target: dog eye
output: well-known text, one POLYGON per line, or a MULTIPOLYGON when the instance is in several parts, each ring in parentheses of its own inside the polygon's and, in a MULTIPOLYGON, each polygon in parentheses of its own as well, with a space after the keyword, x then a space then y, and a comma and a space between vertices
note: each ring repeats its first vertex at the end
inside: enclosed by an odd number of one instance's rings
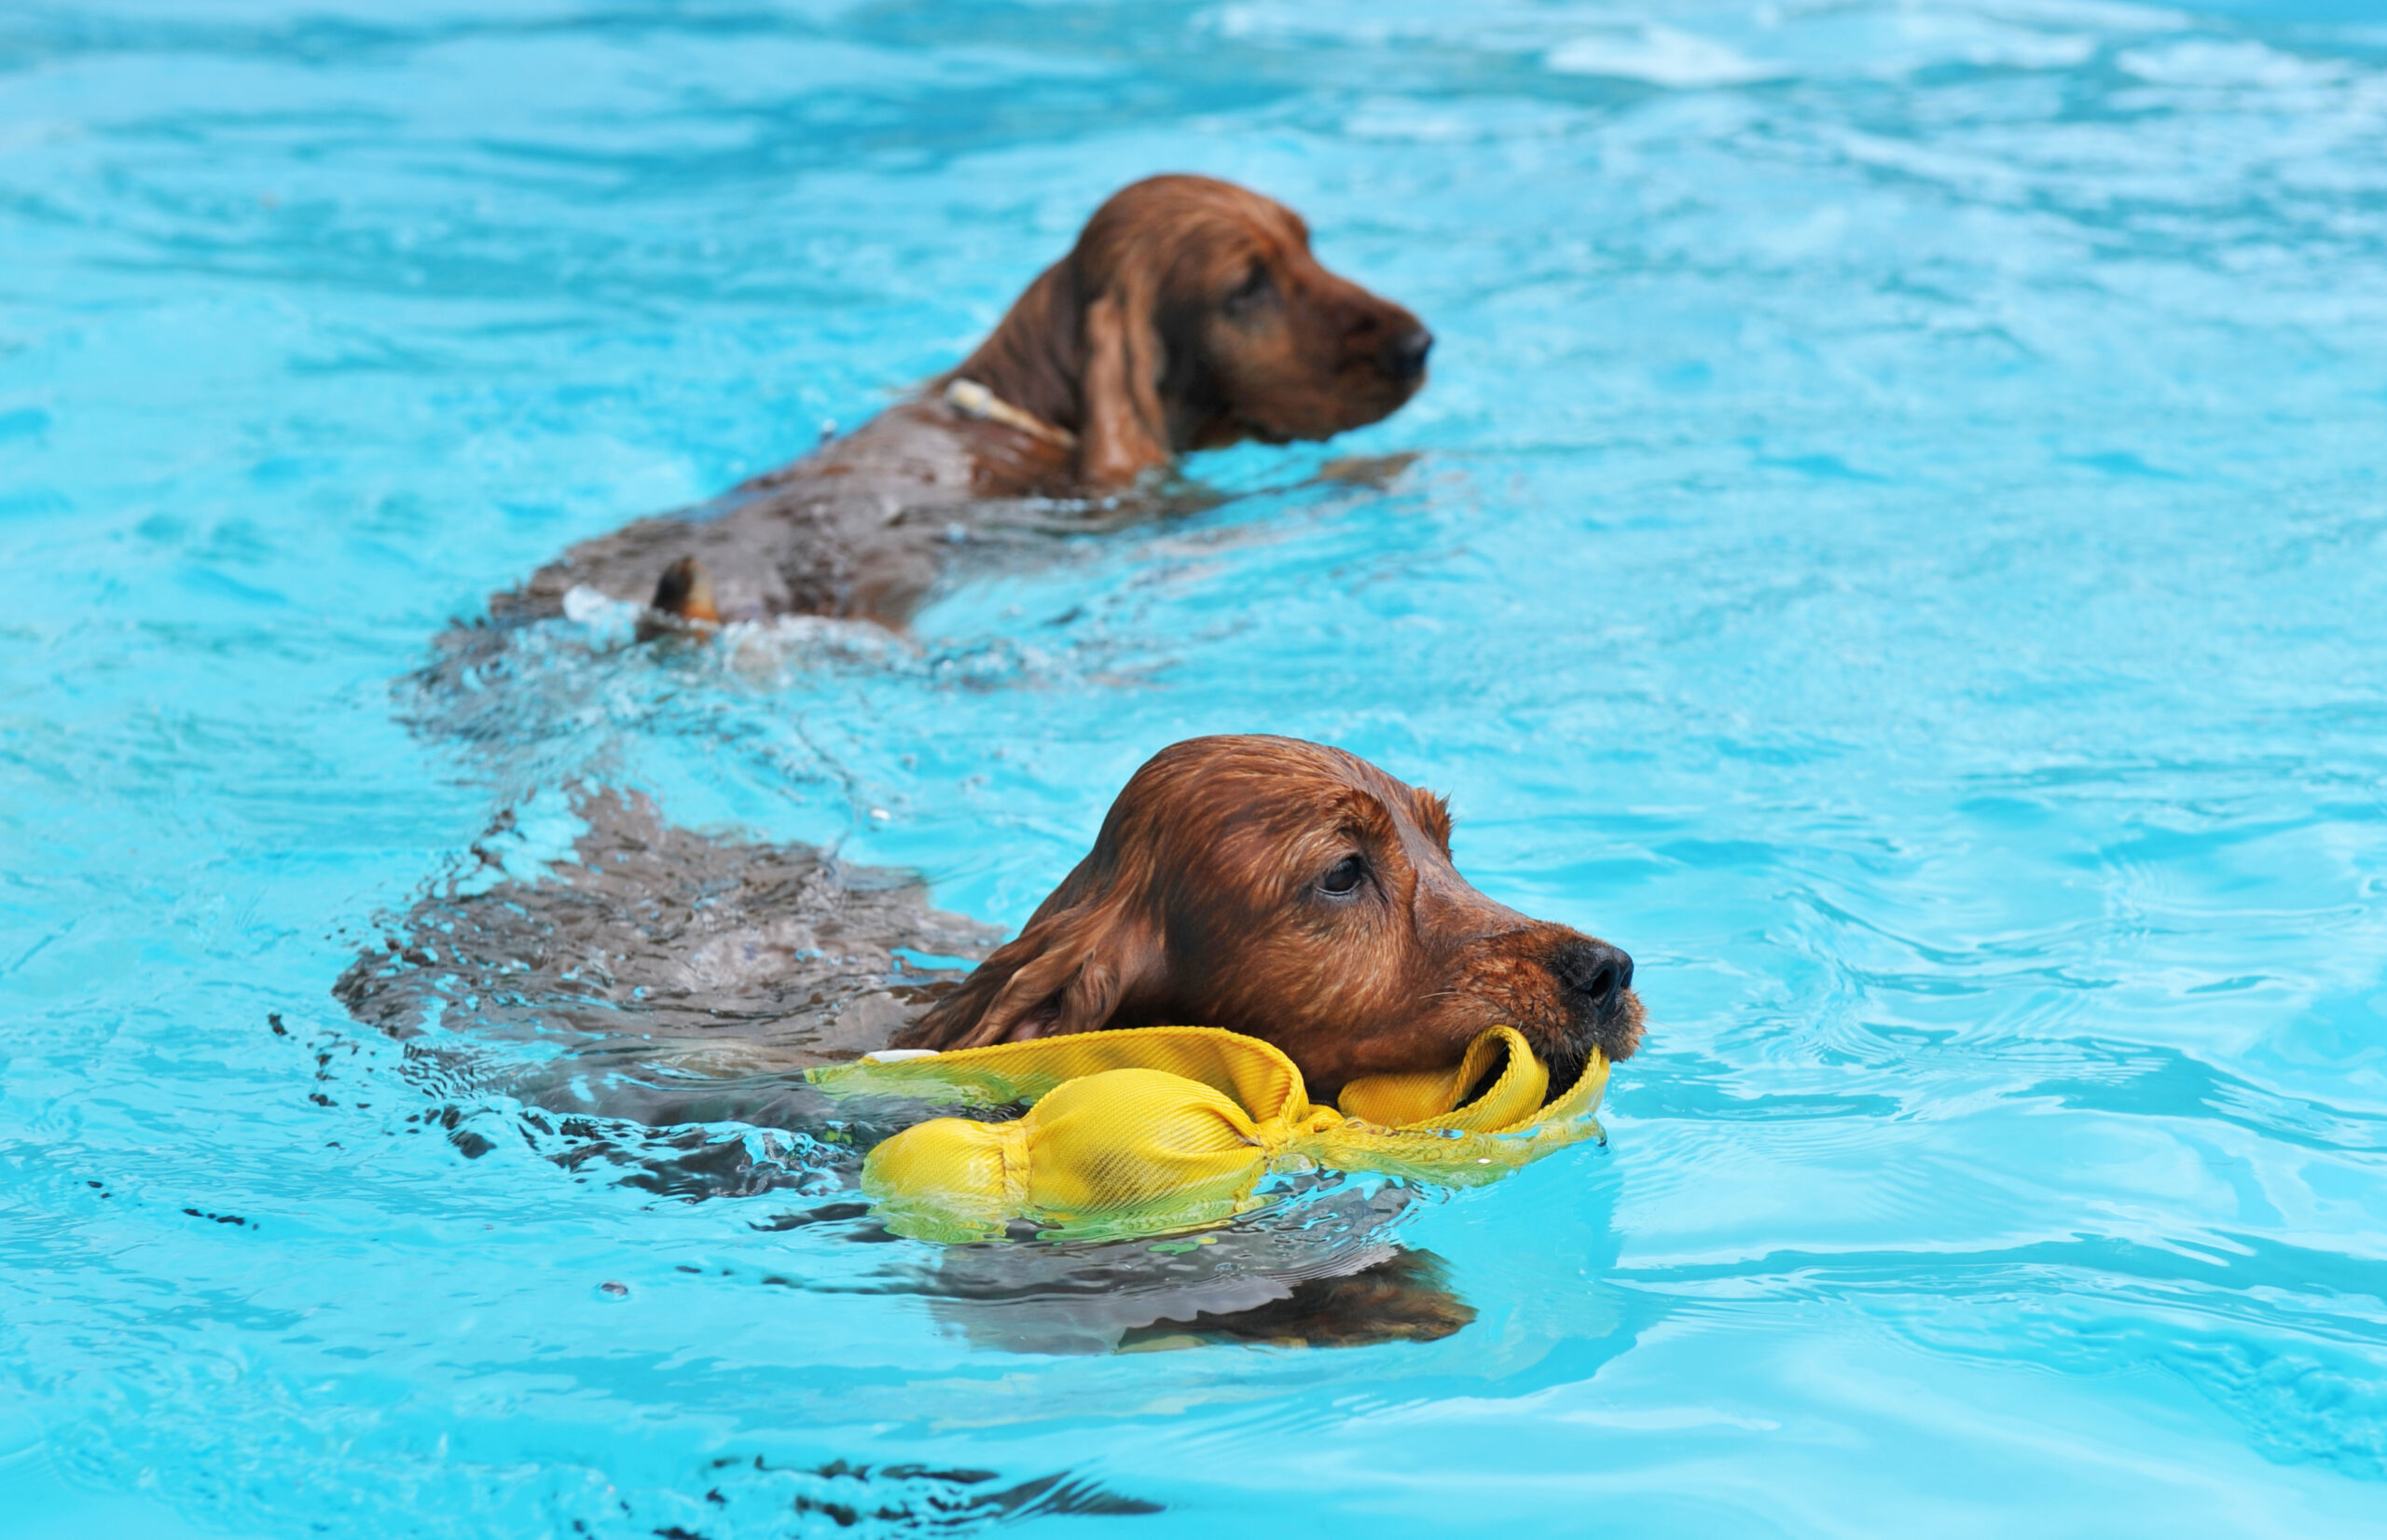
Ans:
POLYGON ((1264 264, 1254 263, 1240 283, 1225 296, 1224 305, 1231 311, 1246 311, 1255 307, 1269 295, 1273 287, 1273 277, 1264 264))
POLYGON ((1331 895, 1343 896, 1355 891, 1364 879, 1367 872, 1366 862, 1359 857, 1355 855, 1345 858, 1331 868, 1318 880, 1320 888, 1331 895))

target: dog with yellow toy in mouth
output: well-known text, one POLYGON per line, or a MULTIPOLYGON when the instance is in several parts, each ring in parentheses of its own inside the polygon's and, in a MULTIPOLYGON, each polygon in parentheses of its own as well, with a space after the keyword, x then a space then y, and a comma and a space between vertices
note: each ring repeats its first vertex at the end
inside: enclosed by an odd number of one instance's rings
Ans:
POLYGON ((899 1231, 927 1239, 983 1239, 1023 1218, 1060 1236, 1146 1232, 1228 1217, 1252 1204, 1265 1175, 1287 1168, 1377 1171, 1469 1186, 1598 1130, 1592 1120, 1611 1063, 1635 1052, 1643 1024, 1628 956, 1608 944, 1497 905, 1464 882, 1452 864, 1447 804, 1340 750, 1284 738, 1226 736, 1176 744, 1141 767, 1114 804, 1092 851, 1013 941, 897 1039, 898 1051, 810 1073, 816 1085, 989 1105, 1033 1104, 1014 1123, 941 1119, 908 1130, 871 1152, 863 1185, 899 1231))
POLYGON ((660 1127, 728 1120, 774 1128, 809 1128, 857 1091, 985 1110, 1035 1104, 1018 1121, 917 1132, 875 1158, 865 1179, 911 1231, 978 1235, 998 1218, 1074 1234, 1240 1210, 1269 1173, 1302 1165, 1403 1172, 1462 1186, 1585 1133, 1607 1066, 1634 1052, 1644 1027, 1629 956, 1607 942, 1502 906, 1469 886, 1452 864, 1448 805, 1346 751, 1286 737, 1226 735, 1165 748, 1129 778, 1087 853, 1010 942, 987 952, 987 928, 926 909, 921 889, 805 849, 732 844, 672 831, 618 796, 584 799, 579 856, 537 878, 433 895, 343 977, 339 996, 360 1018, 402 1037, 469 1011, 482 1042, 475 1075, 503 1069, 508 1035, 537 1047, 490 1084, 529 1105, 660 1127), (967 977, 909 957, 983 955, 967 977))
MULTIPOLYGON (((1629 957, 1610 944, 1497 904, 1454 869, 1446 804, 1344 750, 1280 737, 1224 736, 1164 749, 1121 791, 1090 850, 1007 945, 978 922, 932 910, 918 879, 849 866, 810 847, 741 843, 671 828, 644 800, 604 791, 573 804, 585 832, 534 877, 451 885, 426 896, 343 976, 338 996, 364 1023, 407 1039, 470 1019, 469 1045, 425 1044, 409 1054, 440 1086, 473 1085, 581 1132, 557 1160, 620 1162, 640 1185, 691 1197, 787 1186, 830 1201, 773 1222, 948 1242, 1048 1233, 1055 1246, 941 1244, 931 1259, 889 1249, 890 1286, 919 1289, 945 1323, 985 1344, 1037 1351, 1106 1351, 1185 1339, 1339 1344, 1444 1338, 1474 1317, 1434 1258, 1391 1236, 1412 1198, 1399 1187, 1309 1181, 1305 1171, 1381 1173, 1455 1189, 1495 1179, 1543 1153, 1591 1137, 1609 1065, 1633 1053, 1644 1030, 1629 957), (723 1165, 739 1146, 630 1132, 705 1130, 724 1122, 820 1134, 818 1169, 723 1165), (842 1201, 858 1147, 868 1207, 842 1201), (941 958, 984 957, 966 976, 941 958)), ((481 859, 502 865, 511 833, 497 830, 481 859)))

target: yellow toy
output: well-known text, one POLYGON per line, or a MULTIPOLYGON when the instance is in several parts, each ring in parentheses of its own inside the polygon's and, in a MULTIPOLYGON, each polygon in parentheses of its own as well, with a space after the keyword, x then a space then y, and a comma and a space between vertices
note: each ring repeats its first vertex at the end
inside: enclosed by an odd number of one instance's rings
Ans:
POLYGON ((1453 1070, 1357 1079, 1345 1088, 1337 1108, 1310 1104, 1299 1068, 1273 1045, 1221 1028, 1166 1026, 1086 1033, 937 1054, 868 1059, 807 1072, 822 1090, 988 1106, 1032 1104, 1019 1120, 989 1123, 945 1117, 918 1124, 876 1146, 865 1159, 862 1184, 893 1231, 918 1240, 953 1243, 1000 1238, 1013 1218, 1035 1222, 1053 1237, 1104 1238, 1160 1233, 1221 1221, 1266 1201, 1255 1191, 1267 1174, 1323 1169, 1387 1174, 1456 1187, 1486 1184, 1550 1151, 1601 1134, 1594 1116, 1610 1067, 1595 1051, 1579 1080, 1545 1105, 1550 1074, 1513 1028, 1494 1027, 1477 1038, 1453 1070), (1461 1099, 1497 1068, 1488 1090, 1468 1102, 1461 1099))

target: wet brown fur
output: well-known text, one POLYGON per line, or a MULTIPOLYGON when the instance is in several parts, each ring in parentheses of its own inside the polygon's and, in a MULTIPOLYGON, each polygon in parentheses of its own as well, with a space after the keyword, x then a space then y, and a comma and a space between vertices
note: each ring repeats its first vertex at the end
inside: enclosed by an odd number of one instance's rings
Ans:
POLYGON ((1111 1027, 1189 1023, 1231 1028, 1275 1042, 1302 1066, 1313 1095, 1329 1099, 1358 1076, 1449 1066, 1484 1027, 1514 1024, 1552 1066, 1556 1084, 1569 1084, 1594 1047, 1620 1061, 1638 1047, 1644 1020, 1624 954, 1566 927, 1533 919, 1489 900, 1460 877, 1452 862, 1447 804, 1340 749, 1291 739, 1252 736, 1197 738, 1171 746, 1140 768, 1110 809, 1092 850, 1039 908, 1022 931, 895 1039, 897 1046, 951 1049, 1111 1027), (1360 873, 1347 895, 1327 891, 1342 863, 1357 859, 1360 873))
POLYGON ((1129 185, 1097 210, 1071 251, 1033 281, 985 342, 954 371, 849 434, 692 513, 647 519, 580 545, 490 606, 501 623, 559 613, 566 593, 579 585, 693 620, 735 620, 793 612, 863 617, 900 626, 922 600, 946 558, 1003 500, 1111 496, 1186 452, 1240 442, 1323 439, 1388 416, 1421 387, 1429 336, 1412 313, 1330 272, 1311 254, 1307 227, 1293 212, 1250 190, 1209 178, 1169 174, 1129 185), (1044 434, 960 412, 941 392, 956 378, 972 380, 1059 432, 1044 434))

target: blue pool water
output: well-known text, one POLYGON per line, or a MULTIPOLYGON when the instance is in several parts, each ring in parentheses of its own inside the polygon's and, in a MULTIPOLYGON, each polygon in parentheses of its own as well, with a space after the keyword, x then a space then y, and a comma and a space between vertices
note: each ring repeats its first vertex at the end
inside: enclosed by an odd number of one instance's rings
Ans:
POLYGON ((1064 1534, 2216 1535, 2380 1533, 2387 1494, 2387 9, 2349 0, 2170 7, 2071 0, 1636 5, 894 4, 32 3, 0 14, 0 1534, 764 1536, 1029 1523, 1064 1534), (1460 866, 1494 896, 1632 949, 1654 1030, 1609 1093, 1608 1139, 1408 1218, 1478 1319, 1440 1342, 1051 1355, 973 1343, 881 1277, 890 1247, 766 1226, 784 1194, 685 1200, 544 1159, 486 1097, 480 1158, 409 1124, 434 1089, 329 995, 348 962, 509 809, 557 821, 572 787, 642 791, 674 822, 921 871, 940 905, 1014 927, 1083 847, 1116 786, 1165 741, 1230 728, 1330 739, 1455 796, 1460 866), (1193 465, 1228 504, 954 586, 896 650, 810 632, 734 660, 659 659, 551 628, 552 663, 470 737, 429 729, 405 684, 439 629, 571 543, 780 462, 958 357, 1110 188, 1163 168, 1237 177, 1303 209, 1329 262, 1420 310, 1441 336, 1432 387, 1403 414, 1329 448, 1234 449, 1193 465), (1419 452, 1384 488, 1305 483, 1331 454, 1419 452))

